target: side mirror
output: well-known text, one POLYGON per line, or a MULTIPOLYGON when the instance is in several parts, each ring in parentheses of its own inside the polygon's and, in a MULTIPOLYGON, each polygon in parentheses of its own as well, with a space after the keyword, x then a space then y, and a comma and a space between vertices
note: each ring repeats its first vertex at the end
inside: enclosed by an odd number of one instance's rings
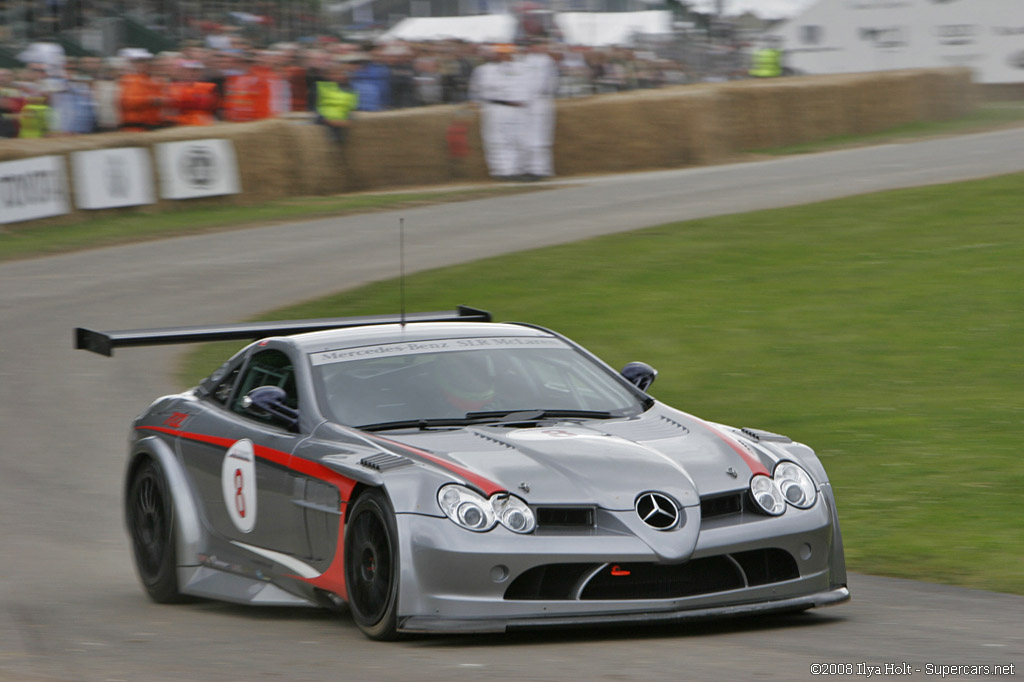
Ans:
POLYGON ((259 417, 270 417, 285 424, 290 430, 298 425, 298 411, 286 404, 287 395, 284 389, 276 386, 262 386, 253 389, 241 399, 241 406, 248 412, 259 417))
POLYGON ((657 375, 657 370, 645 363, 641 362, 631 362, 624 366, 620 373, 625 379, 643 391, 646 392, 653 383, 657 375))

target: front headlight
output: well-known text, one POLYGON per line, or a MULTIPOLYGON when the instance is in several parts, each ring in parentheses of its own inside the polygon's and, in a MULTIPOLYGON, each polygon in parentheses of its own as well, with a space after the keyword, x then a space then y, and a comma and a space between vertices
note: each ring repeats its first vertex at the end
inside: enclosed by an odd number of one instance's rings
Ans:
POLYGON ((481 532, 489 530, 494 526, 496 518, 490 503, 477 493, 467 488, 456 485, 446 485, 438 493, 438 502, 442 510, 450 519, 462 527, 472 531, 481 532))
POLYGON ((525 501, 508 493, 497 493, 487 500, 471 489, 455 484, 449 484, 439 490, 437 498, 439 506, 446 516, 458 525, 471 531, 480 532, 490 531, 497 523, 516 533, 528 533, 533 531, 536 526, 535 516, 525 501))
POLYGON ((805 509, 814 505, 816 498, 816 490, 813 482, 809 475, 803 468, 791 461, 782 461, 776 467, 773 476, 783 496, 788 503, 798 508, 805 509))
POLYGON ((807 509, 813 506, 816 500, 816 488, 808 473, 800 466, 790 461, 782 461, 777 464, 772 477, 762 474, 754 475, 750 482, 750 494, 759 508, 766 513, 774 516, 781 515, 789 504, 801 509, 807 509))
POLYGON ((751 496, 763 512, 772 515, 780 515, 785 511, 786 505, 784 497, 773 479, 766 475, 760 474, 751 478, 750 487, 751 496))
POLYGON ((524 534, 532 531, 536 525, 535 515, 526 503, 518 497, 509 494, 507 495, 496 495, 491 498, 492 506, 500 523, 511 531, 524 534))

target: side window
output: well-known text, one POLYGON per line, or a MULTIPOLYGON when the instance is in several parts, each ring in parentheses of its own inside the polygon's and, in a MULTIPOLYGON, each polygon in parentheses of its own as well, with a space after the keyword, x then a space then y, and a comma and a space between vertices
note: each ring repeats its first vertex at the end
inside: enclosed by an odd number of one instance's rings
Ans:
POLYGON ((244 409, 241 404, 242 400, 252 389, 264 386, 275 386, 284 389, 287 395, 286 404, 290 407, 298 409, 298 403, 293 364, 287 355, 277 350, 264 350, 253 355, 240 378, 239 390, 235 394, 231 410, 249 418, 255 418, 270 424, 273 420, 269 418, 262 419, 251 412, 244 409))
POLYGON ((240 368, 236 368, 216 384, 210 393, 210 398, 221 405, 226 406, 229 399, 240 372, 240 368))

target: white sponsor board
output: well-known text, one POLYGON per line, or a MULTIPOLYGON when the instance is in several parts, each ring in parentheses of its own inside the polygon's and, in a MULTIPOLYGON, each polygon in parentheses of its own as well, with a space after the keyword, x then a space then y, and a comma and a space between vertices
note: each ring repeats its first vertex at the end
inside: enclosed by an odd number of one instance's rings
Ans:
POLYGON ((10 223, 64 214, 69 212, 66 174, 63 157, 54 155, 0 163, 0 223, 10 223))
POLYGON ((238 193, 241 191, 236 158, 232 142, 225 139, 211 139, 157 144, 156 150, 161 186, 161 196, 166 199, 187 199, 238 193))
POLYGON ((1019 0, 820 0, 817 3, 767 34, 781 39, 785 66, 810 74, 846 73, 895 69, 963 66, 973 69, 975 80, 982 83, 1024 83, 1024 4, 1019 0))
POLYGON ((72 171, 76 205, 80 209, 98 209, 139 205, 154 203, 153 175, 148 150, 138 147, 128 147, 78 152, 72 154, 72 171))
POLYGON ((312 364, 316 366, 357 360, 427 353, 450 352, 499 348, 547 348, 566 349, 567 345, 559 339, 534 337, 482 337, 476 338, 444 339, 397 343, 342 349, 313 353, 310 356, 312 364))

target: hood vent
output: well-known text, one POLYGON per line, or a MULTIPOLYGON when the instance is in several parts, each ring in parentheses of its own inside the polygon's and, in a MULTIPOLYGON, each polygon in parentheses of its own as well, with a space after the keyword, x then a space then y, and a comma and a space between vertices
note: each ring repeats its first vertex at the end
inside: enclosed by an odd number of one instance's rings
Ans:
POLYGON ((767 442, 790 443, 794 442, 789 437, 767 431, 745 427, 741 429, 742 433, 753 440, 760 442, 767 442))
POLYGON ((492 437, 480 432, 474 430, 470 430, 470 432, 477 437, 482 439, 490 443, 496 444, 505 448, 510 449, 515 449, 515 447, 504 441, 492 437))
POLYGON ((637 442, 645 442, 676 438, 689 434, 689 429, 681 423, 663 415, 658 415, 658 419, 634 419, 607 423, 594 427, 609 435, 615 436, 637 442))
POLYGON ((388 471, 412 465, 413 461, 407 458, 401 456, 388 453, 383 453, 362 458, 360 464, 365 467, 380 472, 388 471))

